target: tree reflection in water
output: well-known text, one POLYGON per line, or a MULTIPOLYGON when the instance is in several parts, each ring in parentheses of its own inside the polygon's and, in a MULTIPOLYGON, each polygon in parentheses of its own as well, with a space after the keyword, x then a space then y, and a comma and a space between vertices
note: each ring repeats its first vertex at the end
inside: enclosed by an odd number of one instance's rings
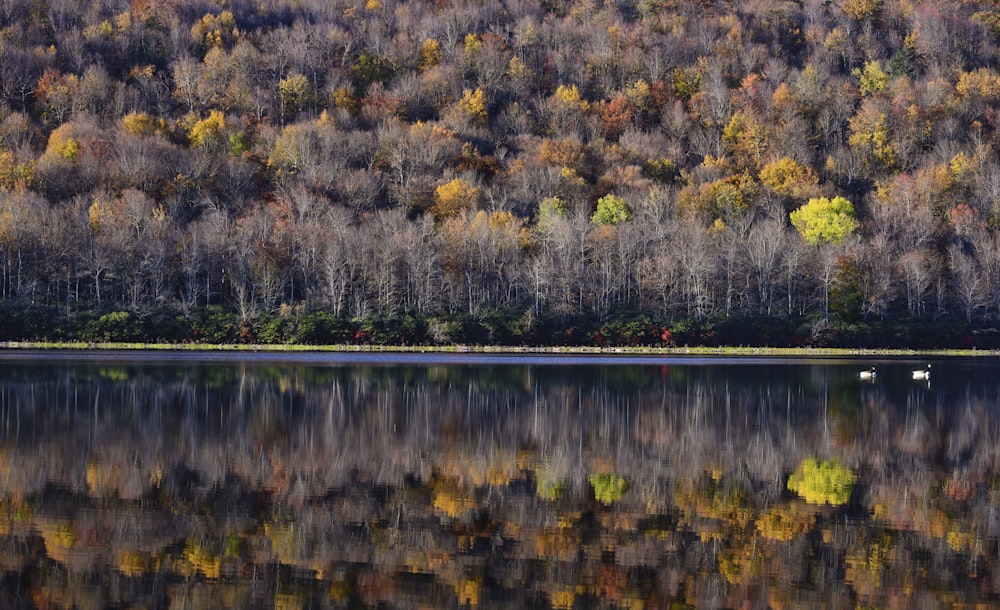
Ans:
POLYGON ((996 603, 1000 504, 997 408, 1000 380, 989 372, 994 360, 943 360, 934 366, 954 373, 930 389, 908 379, 910 362, 880 362, 877 384, 858 383, 856 361, 692 362, 677 360, 634 364, 420 364, 330 366, 236 361, 212 365, 97 362, 5 362, 0 393, 0 605, 7 607, 542 607, 582 607, 891 606, 996 603))

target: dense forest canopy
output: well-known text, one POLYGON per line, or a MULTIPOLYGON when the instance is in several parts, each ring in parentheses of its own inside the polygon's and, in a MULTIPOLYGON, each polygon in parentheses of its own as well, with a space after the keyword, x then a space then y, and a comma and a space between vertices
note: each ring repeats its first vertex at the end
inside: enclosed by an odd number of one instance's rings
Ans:
POLYGON ((219 339, 301 341, 375 337, 375 321, 393 321, 390 340, 670 343, 689 328, 692 341, 710 338, 709 325, 753 319, 753 341, 803 342, 846 341, 853 329, 950 324, 955 342, 1000 322, 1000 171, 996 133, 1000 100, 1000 2, 881 0, 702 2, 640 1, 240 1, 1 0, 0 5, 0 291, 10 321, 2 329, 5 336, 202 338, 217 321, 219 339))

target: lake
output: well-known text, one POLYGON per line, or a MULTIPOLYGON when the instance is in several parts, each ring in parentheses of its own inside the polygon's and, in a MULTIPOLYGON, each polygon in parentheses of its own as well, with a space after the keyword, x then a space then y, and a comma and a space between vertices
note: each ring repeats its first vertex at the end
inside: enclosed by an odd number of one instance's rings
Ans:
POLYGON ((293 353, 93 352, 0 352, 0 607, 7 608, 727 608, 982 607, 1000 604, 1000 358, 988 357, 935 359, 755 358, 293 353), (914 380, 910 372, 932 364, 931 381, 914 380), (860 380, 858 372, 875 365, 876 380, 860 380))

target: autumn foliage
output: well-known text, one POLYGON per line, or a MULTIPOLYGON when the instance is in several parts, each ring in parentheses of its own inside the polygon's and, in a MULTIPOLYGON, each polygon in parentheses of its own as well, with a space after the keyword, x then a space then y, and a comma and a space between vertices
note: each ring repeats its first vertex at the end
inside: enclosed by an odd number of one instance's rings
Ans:
MULTIPOLYGON (((468 5, 377 0, 361 3, 133 3, 116 7, 91 2, 36 5, 16 0, 0 11, 0 196, 46 203, 41 214, 13 214, 12 218, 42 218, 32 240, 8 241, 0 253, 1 294, 14 309, 69 305, 77 311, 108 307, 168 314, 222 306, 251 324, 295 305, 356 321, 413 317, 439 329, 461 314, 487 327, 489 316, 532 321, 524 331, 559 342, 588 324, 643 314, 665 327, 738 326, 737 319, 801 330, 780 343, 843 343, 849 325, 875 345, 931 324, 961 324, 940 345, 981 343, 1000 318, 997 260, 1000 75, 995 39, 1000 17, 996 4, 882 1, 702 3, 468 5), (85 229, 84 201, 138 189, 165 212, 159 231, 147 240, 87 242, 72 237, 85 229), (522 234, 513 250, 467 231, 458 247, 447 222, 477 212, 513 214, 522 234), (816 204, 850 202, 851 212, 816 212, 816 204), (291 209, 280 225, 263 221, 276 206, 291 209), (557 198, 566 212, 554 219, 544 207, 557 198), (454 252, 478 259, 456 266, 454 252)), ((770 341, 762 330, 751 341, 770 341)))

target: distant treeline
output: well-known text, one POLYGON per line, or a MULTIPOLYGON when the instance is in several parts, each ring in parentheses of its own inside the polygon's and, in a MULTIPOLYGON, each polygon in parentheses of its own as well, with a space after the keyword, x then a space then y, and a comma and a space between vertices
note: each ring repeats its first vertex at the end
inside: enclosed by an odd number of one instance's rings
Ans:
POLYGON ((438 2, 386 0, 177 2, 9 0, 0 3, 0 299, 5 305, 4 335, 15 339, 133 337, 143 340, 589 344, 741 343, 929 347, 994 346, 1000 322, 1000 118, 1000 3, 880 0, 703 2, 665 0, 438 2))

